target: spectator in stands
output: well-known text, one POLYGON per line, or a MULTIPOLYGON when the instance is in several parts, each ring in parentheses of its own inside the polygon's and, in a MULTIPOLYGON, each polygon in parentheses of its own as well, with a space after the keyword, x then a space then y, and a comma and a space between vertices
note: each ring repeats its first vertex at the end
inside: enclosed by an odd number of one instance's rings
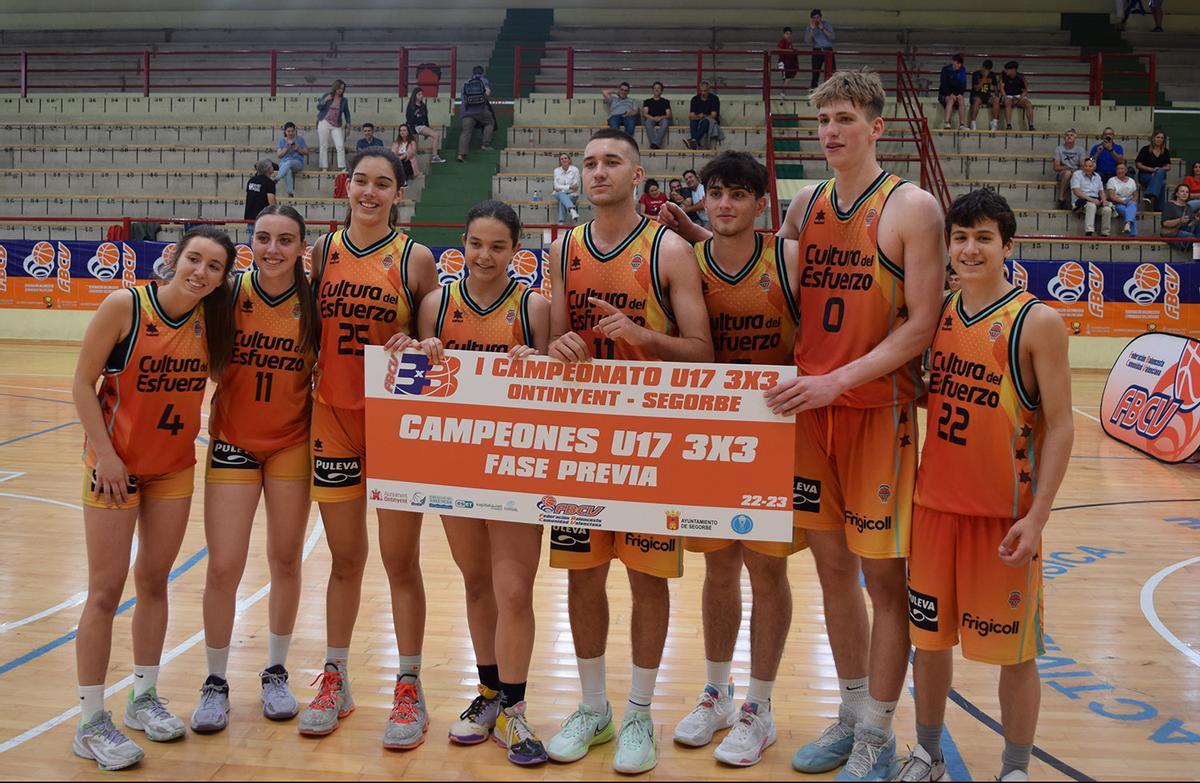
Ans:
POLYGON ((970 124, 970 130, 977 130, 976 119, 981 106, 985 103, 989 106, 991 120, 988 128, 992 131, 996 131, 998 127, 998 119, 1000 115, 1000 104, 1001 86, 998 74, 992 71, 993 63, 991 59, 985 59, 981 65, 981 69, 972 73, 970 124))
POLYGON ((346 168, 345 143, 345 129, 349 127, 351 120, 348 100, 345 96, 346 83, 339 79, 334 81, 330 91, 326 93, 318 100, 317 109, 318 130, 320 157, 320 166, 323 171, 328 171, 328 151, 331 141, 336 150, 338 170, 346 168))
MULTIPOLYGON (((1162 214, 1161 235, 1166 237, 1193 238, 1200 237, 1200 222, 1195 211, 1188 204, 1191 192, 1187 185, 1181 183, 1174 189, 1172 198, 1163 205, 1162 214)), ((1192 249, 1194 259, 1198 251, 1192 242, 1173 242, 1172 246, 1181 250, 1192 249)))
POLYGON ((783 85, 788 86, 799 70, 799 56, 795 52, 793 41, 793 32, 791 27, 787 26, 783 30, 781 38, 777 45, 777 54, 779 58, 778 66, 783 75, 783 85))
POLYGON ((459 141, 457 160, 464 163, 470 145, 474 129, 481 127, 481 150, 491 150, 491 139, 496 125, 490 102, 491 89, 482 66, 477 65, 473 67, 472 75, 463 85, 461 93, 461 106, 460 113, 462 125, 459 141))
POLYGON ((704 207, 705 190, 695 170, 690 169, 684 172, 684 181, 687 186, 680 190, 689 202, 683 209, 689 216, 693 222, 701 226, 708 226, 708 217, 704 207))
POLYGON ((1075 172, 1081 168, 1083 149, 1076 145, 1077 133, 1073 127, 1065 131, 1062 143, 1055 148, 1053 160, 1053 168, 1057 175, 1056 202, 1057 209, 1069 209, 1071 180, 1075 172))
MULTIPOLYGON (((1123 31, 1125 30, 1128 18, 1134 13, 1145 15, 1146 11, 1141 0, 1126 0, 1123 15, 1118 28, 1123 31)), ((1163 0, 1147 0, 1155 25, 1152 32, 1162 32, 1163 14, 1163 0)))
POLYGON ((1072 191, 1075 197, 1075 210, 1084 210, 1085 236, 1092 236, 1095 232, 1095 219, 1098 210, 1101 216, 1101 234, 1108 237, 1111 232, 1112 207, 1107 200, 1104 184, 1099 174, 1096 173, 1096 161, 1090 157, 1083 161, 1083 168, 1074 174, 1071 181, 1072 191))
POLYGON ((361 128, 362 136, 356 143, 356 150, 359 151, 372 147, 384 147, 383 140, 374 136, 375 127, 372 123, 363 123, 361 128))
POLYGON ((1121 233, 1125 235, 1137 236, 1138 182, 1128 175, 1128 166, 1124 163, 1117 165, 1117 174, 1107 181, 1106 187, 1108 199, 1112 204, 1115 213, 1125 221, 1121 233))
POLYGON ((1117 163, 1125 162, 1123 147, 1114 141, 1115 133, 1112 127, 1105 127, 1102 132, 1101 141, 1092 147, 1089 156, 1095 159, 1097 171, 1101 177, 1108 179, 1115 175, 1117 163))
POLYGON ((1191 174, 1187 176, 1183 179, 1182 184, 1188 186, 1191 196, 1188 202, 1189 206, 1196 212, 1200 213, 1200 160, 1195 160, 1191 167, 1191 174))
POLYGON ((960 52, 951 56, 951 62, 941 69, 938 100, 943 105, 945 112, 943 129, 951 129, 951 118, 956 107, 959 115, 958 130, 967 130, 965 98, 967 75, 965 70, 963 56, 960 52))
POLYGON ((266 206, 277 203, 275 181, 271 175, 273 171, 273 162, 269 159, 265 158, 258 161, 255 165, 255 174, 247 181, 244 215, 245 220, 253 221, 266 206))
POLYGON ((405 173, 406 181, 410 181, 416 177, 421 176, 417 154, 419 141, 409 125, 404 122, 397 130, 397 136, 390 148, 401 160, 405 173))
POLYGON ((554 184, 553 191, 559 205, 558 214, 558 224, 565 224, 568 212, 572 221, 577 221, 579 216, 577 209, 578 201, 581 190, 581 178, 579 170, 576 166, 572 165, 570 156, 566 152, 559 154, 559 165, 554 171, 554 184))
POLYGON ((693 150, 701 148, 708 149, 724 140, 725 136, 720 126, 720 104, 719 97, 710 91, 711 85, 706 79, 700 83, 699 93, 691 99, 689 110, 690 137, 688 141, 688 147, 693 150))
POLYGON ((823 20, 820 9, 813 9, 810 14, 810 22, 805 31, 805 42, 812 46, 811 66, 812 64, 811 88, 816 88, 822 74, 826 69, 825 61, 827 53, 830 61, 828 70, 831 74, 836 68, 836 61, 832 53, 835 36, 832 25, 823 20))
POLYGON ((1166 178, 1170 168, 1170 150, 1165 146, 1166 138, 1165 132, 1160 129, 1155 129, 1149 143, 1141 148, 1135 160, 1138 181, 1143 190, 1144 196, 1150 209, 1160 209, 1165 200, 1166 178))
POLYGON ((1012 130, 1011 114, 1014 107, 1024 108, 1027 130, 1035 131, 1032 104, 1028 96, 1028 85, 1025 77, 1018 72, 1018 62, 1013 60, 1006 63, 1001 78, 1003 90, 1003 104, 1006 130, 1012 130))
POLYGON ((273 178, 277 181, 281 179, 285 182, 288 197, 294 197, 295 184, 294 179, 294 174, 302 170, 310 151, 307 147, 304 139, 298 135, 295 123, 287 122, 284 126, 284 136, 277 144, 278 171, 273 178))
POLYGON ((659 182, 655 179, 650 178, 645 181, 643 194, 639 197, 640 213, 647 217, 657 218, 659 212, 668 199, 661 189, 659 182))
POLYGON ((664 86, 661 81, 655 81, 652 86, 653 97, 643 100, 641 114, 651 150, 661 149, 666 139, 672 117, 670 101, 662 97, 664 86))
POLYGON ((417 138, 418 145, 421 136, 431 140, 433 150, 432 163, 444 163, 445 159, 439 155, 440 147, 440 133, 431 127, 424 91, 419 87, 412 90, 406 110, 406 122, 417 138))
POLYGON ((668 184, 668 200, 674 203, 686 212, 686 208, 690 205, 690 201, 684 193, 683 185, 681 180, 677 178, 672 178, 668 184))
POLYGON ((616 90, 602 89, 602 95, 608 108, 607 124, 609 128, 620 129, 632 137, 635 133, 638 111, 636 103, 630 96, 630 83, 622 82, 616 90))

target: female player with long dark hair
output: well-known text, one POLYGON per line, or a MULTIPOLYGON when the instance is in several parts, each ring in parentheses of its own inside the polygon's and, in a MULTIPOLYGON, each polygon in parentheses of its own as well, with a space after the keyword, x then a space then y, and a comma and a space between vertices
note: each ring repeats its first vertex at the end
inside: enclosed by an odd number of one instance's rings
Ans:
POLYGON ((112 723, 111 713, 104 711, 104 681, 111 651, 112 623, 127 579, 134 529, 139 531, 139 551, 133 569, 137 598, 133 619, 134 685, 124 712, 124 726, 144 732, 151 741, 167 741, 184 735, 184 723, 165 708, 155 688, 168 619, 167 579, 181 544, 189 517, 202 404, 208 378, 220 376, 228 362, 233 334, 228 285, 237 251, 227 235, 209 226, 186 232, 167 264, 171 279, 114 292, 102 302, 86 331, 75 373, 72 395, 86 436, 83 484, 84 528, 88 557, 88 595, 77 632, 76 650, 81 716, 72 751, 110 771, 140 762, 144 752, 112 723))
MULTIPOLYGON (((406 342, 414 335, 417 303, 438 286, 432 251, 394 228, 405 182, 402 161, 389 150, 369 147, 351 159, 347 227, 321 237, 312 257, 320 334, 311 435, 313 464, 312 497, 318 502, 333 563, 326 596, 327 656, 317 695, 300 717, 300 734, 321 736, 336 730, 339 720, 354 709, 347 673, 349 646, 358 611, 367 550, 365 478, 364 346, 383 345, 400 333, 406 342)), ((392 709, 382 743, 389 749, 410 749, 422 743, 428 720, 419 678, 425 618, 425 598, 419 560, 420 514, 380 509, 378 513, 380 551, 389 580, 399 663, 392 709)))
POLYGON ((317 339, 314 297, 304 267, 305 223, 295 208, 275 204, 260 211, 252 228, 253 269, 236 275, 232 295, 235 330, 230 364, 219 380, 212 407, 205 493, 205 530, 209 556, 204 597, 205 642, 208 674, 190 724, 194 732, 209 733, 226 728, 230 708, 227 669, 238 587, 246 564, 253 522, 260 495, 264 496, 267 515, 267 560, 271 575, 267 664, 260 676, 264 717, 283 721, 296 716, 299 707, 287 684, 286 657, 300 599, 300 567, 304 536, 309 515, 311 383, 317 339))

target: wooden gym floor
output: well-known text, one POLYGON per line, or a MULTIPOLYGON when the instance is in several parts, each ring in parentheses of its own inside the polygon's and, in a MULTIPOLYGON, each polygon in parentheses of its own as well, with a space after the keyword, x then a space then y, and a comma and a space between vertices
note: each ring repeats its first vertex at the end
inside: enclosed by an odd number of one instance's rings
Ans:
MULTIPOLYGON (((1184 779, 1200 773, 1200 467, 1158 464, 1103 436, 1095 418, 1104 375, 1078 372, 1074 381, 1077 426, 1073 460, 1045 537, 1047 655, 1041 660, 1044 687, 1033 779, 1184 779)), ((436 518, 429 517, 423 533, 423 565, 429 604, 423 676, 432 721, 426 744, 408 753, 386 752, 379 743, 390 705, 396 659, 386 580, 377 557, 370 559, 350 665, 359 709, 331 736, 318 740, 299 738, 293 723, 273 724, 259 715, 257 674, 265 660, 268 578, 260 526, 242 586, 230 666, 234 710, 229 730, 214 736, 193 735, 164 746, 142 740, 146 759, 120 776, 141 779, 611 779, 612 745, 598 748, 581 763, 518 770, 492 742, 466 749, 447 744, 445 730, 475 694, 476 675, 463 609, 462 587, 436 518)), ((73 634, 87 582, 79 494, 81 432, 68 391, 76 348, 0 342, 0 753, 0 778, 62 779, 112 777, 69 751, 76 718, 73 634)), ((820 594, 810 555, 802 553, 791 560, 795 616, 773 702, 780 740, 758 767, 747 770, 720 767, 707 749, 683 749, 670 741, 674 725, 690 708, 704 677, 699 595, 704 562, 689 554, 684 579, 672 581, 672 623, 655 704, 660 760, 649 779, 803 779, 789 767, 790 754, 836 715, 836 676, 824 634, 820 594)), ((201 613, 205 560, 198 469, 196 503, 171 587, 171 617, 159 690, 186 721, 205 675, 201 613)), ((538 630, 528 696, 531 720, 546 740, 577 703, 578 687, 565 601, 565 574, 542 567, 536 595, 538 630)), ((997 669, 959 661, 944 747, 955 779, 992 779, 999 772, 997 669)), ((306 703, 323 654, 323 598, 330 560, 317 524, 311 523, 302 604, 289 660, 295 694, 306 703)), ((619 712, 629 685, 628 586, 618 566, 610 578, 609 694, 619 712)), ((129 612, 115 621, 110 687, 130 675, 129 612)), ((748 676, 748 604, 733 667, 741 699, 748 676)), ((914 743, 912 701, 906 693, 897 712, 898 745, 914 743)), ((120 713, 125 687, 108 699, 108 708, 120 713)))

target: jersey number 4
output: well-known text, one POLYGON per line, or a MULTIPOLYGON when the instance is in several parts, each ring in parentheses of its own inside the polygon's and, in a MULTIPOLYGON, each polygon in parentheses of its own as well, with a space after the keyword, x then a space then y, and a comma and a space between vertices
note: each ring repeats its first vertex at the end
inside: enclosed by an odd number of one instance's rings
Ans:
POLYGON ((172 417, 174 410, 174 404, 168 404, 164 409, 156 428, 168 431, 171 436, 176 436, 185 426, 180 415, 176 414, 172 417))

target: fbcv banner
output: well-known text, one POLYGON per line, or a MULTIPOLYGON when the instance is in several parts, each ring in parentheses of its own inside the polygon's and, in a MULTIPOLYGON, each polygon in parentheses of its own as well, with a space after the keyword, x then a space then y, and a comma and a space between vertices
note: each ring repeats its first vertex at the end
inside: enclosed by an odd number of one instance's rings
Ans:
MULTIPOLYGON (((162 276, 164 261, 174 251, 175 243, 135 241, 125 242, 0 240, 0 307, 75 310, 95 309, 106 296, 118 288, 128 288, 162 276)), ((514 256, 508 273, 548 295, 549 280, 542 251, 521 249, 514 256)), ((440 281, 445 284, 466 275, 462 249, 454 247, 433 248, 440 281)), ((237 244, 236 269, 243 270, 251 268, 254 256, 249 245, 237 244)))
POLYGON ((1102 427, 1107 434, 1163 462, 1174 463, 1200 461, 1200 340, 1167 333, 1147 333, 1136 338, 1127 345, 1112 368, 1103 392, 1100 413, 1102 427))

